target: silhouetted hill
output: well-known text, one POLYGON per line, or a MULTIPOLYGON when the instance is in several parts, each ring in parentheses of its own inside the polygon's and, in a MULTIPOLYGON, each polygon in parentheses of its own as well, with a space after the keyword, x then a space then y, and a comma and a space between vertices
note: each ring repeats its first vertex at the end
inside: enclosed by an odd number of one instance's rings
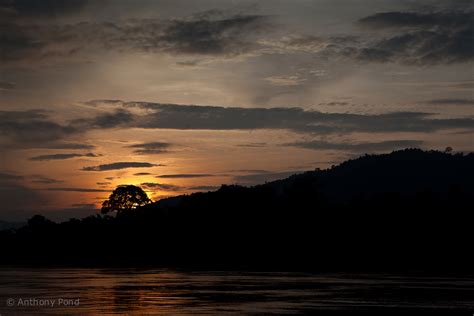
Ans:
POLYGON ((474 260, 470 258, 474 184, 474 154, 454 154, 408 149, 383 155, 368 155, 342 163, 329 169, 306 172, 284 179, 252 187, 225 185, 215 192, 197 193, 162 200, 117 217, 93 217, 56 224, 38 216, 30 220, 27 226, 16 231, 1 233, 0 238, 4 251, 12 263, 125 264, 154 264, 180 266, 229 267, 354 270, 452 270, 473 272, 474 260))

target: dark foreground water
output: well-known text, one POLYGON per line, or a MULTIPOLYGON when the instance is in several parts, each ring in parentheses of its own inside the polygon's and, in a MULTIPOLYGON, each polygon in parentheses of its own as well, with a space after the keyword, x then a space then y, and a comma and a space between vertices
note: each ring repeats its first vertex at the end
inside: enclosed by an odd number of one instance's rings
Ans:
POLYGON ((280 272, 245 272, 235 271, 187 272, 159 269, 54 269, 0 268, 0 315, 55 314, 164 314, 168 315, 191 314, 293 314, 297 313, 310 314, 326 312, 339 313, 353 312, 385 314, 405 314, 409 312, 442 314, 449 315, 457 314, 474 315, 474 277, 453 277, 407 276, 388 274, 323 274, 280 272))

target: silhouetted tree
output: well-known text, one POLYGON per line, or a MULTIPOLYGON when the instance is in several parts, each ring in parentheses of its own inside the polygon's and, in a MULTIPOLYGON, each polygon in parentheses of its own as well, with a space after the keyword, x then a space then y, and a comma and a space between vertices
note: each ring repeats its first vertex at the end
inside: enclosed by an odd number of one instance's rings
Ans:
POLYGON ((102 205, 101 212, 103 214, 116 211, 118 214, 132 210, 136 209, 138 207, 151 203, 151 201, 148 197, 146 193, 139 187, 132 185, 123 185, 118 187, 117 187, 109 197, 108 200, 105 200, 102 205))

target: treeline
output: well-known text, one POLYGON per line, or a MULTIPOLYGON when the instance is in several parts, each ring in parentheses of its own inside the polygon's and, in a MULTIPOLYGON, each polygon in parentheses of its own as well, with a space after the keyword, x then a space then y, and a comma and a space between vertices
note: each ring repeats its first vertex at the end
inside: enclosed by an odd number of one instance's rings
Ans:
POLYGON ((97 215, 80 220, 74 219, 58 224, 52 222, 41 216, 36 216, 29 220, 26 227, 0 233, 0 241, 7 264, 156 265, 178 267, 292 269, 363 271, 397 270, 474 272, 474 261, 471 254, 473 236, 474 154, 456 154, 408 149, 383 155, 367 155, 324 170, 315 170, 277 181, 252 187, 225 185, 215 192, 199 193, 162 200, 115 217, 97 215))

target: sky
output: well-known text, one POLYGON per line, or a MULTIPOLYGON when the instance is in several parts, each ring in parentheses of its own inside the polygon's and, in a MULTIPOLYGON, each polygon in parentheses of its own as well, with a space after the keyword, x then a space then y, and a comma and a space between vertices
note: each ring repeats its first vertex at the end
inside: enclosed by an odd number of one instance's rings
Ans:
POLYGON ((366 153, 382 153, 409 147, 442 150, 449 146, 456 152, 474 151, 474 30, 473 19, 474 1, 408 0, 265 0, 261 1, 233 0, 96 0, 0 0, 0 156, 0 220, 22 220, 39 213, 56 220, 93 215, 115 187, 124 184, 140 185, 154 201, 169 196, 216 189, 222 184, 253 185, 285 177, 298 172, 331 166, 366 153))

